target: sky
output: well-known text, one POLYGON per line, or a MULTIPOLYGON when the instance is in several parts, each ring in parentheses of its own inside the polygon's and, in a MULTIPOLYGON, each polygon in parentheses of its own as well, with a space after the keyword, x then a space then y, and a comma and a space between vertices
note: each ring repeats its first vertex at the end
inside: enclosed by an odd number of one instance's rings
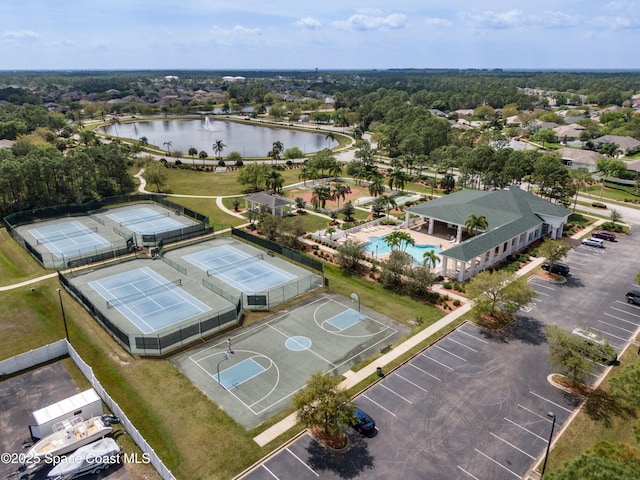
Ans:
POLYGON ((355 69, 434 68, 572 69, 640 69, 640 1, 574 0, 384 0, 239 0, 222 2, 217 0, 0 0, 0 70, 157 69, 231 70, 238 69, 355 69))

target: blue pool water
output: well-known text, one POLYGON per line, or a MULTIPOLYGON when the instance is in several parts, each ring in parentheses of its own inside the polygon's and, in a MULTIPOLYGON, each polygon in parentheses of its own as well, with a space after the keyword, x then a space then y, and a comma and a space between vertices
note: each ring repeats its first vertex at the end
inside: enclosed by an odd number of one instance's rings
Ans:
MULTIPOLYGON (((391 249, 385 242, 385 237, 369 237, 367 242, 365 244, 366 251, 375 256, 376 254, 381 255, 391 253, 391 249)), ((423 254, 429 250, 434 250, 437 255, 441 251, 438 247, 431 245, 408 245, 405 250, 413 259, 413 263, 421 265, 424 263, 423 254)))

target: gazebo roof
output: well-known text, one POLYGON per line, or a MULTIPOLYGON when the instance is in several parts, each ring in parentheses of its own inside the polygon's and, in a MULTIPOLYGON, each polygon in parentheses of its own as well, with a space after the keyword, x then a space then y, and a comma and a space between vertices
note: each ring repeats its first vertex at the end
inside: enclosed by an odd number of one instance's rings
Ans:
POLYGON ((293 204, 296 203, 291 200, 287 198, 278 195, 274 195, 264 191, 262 191, 250 195, 246 197, 246 200, 271 208, 276 208, 293 204))

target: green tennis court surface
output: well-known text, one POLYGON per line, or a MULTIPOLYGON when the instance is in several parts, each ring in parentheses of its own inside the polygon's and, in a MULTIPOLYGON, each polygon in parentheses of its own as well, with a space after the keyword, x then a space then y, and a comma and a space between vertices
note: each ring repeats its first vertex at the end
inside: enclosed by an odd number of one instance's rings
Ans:
POLYGON ((358 363, 394 342, 409 332, 409 328, 373 311, 364 308, 358 313, 358 305, 339 295, 322 294, 292 308, 279 313, 254 326, 234 331, 230 336, 177 355, 170 360, 242 426, 251 429, 290 406, 291 396, 303 386, 313 372, 320 370, 332 375, 340 375, 358 363))

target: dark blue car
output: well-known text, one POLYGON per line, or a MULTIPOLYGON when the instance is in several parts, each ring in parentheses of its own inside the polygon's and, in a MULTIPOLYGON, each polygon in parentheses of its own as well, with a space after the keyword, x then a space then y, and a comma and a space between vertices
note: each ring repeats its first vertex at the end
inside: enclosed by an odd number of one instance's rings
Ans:
POLYGON ((355 417, 353 421, 352 426, 362 434, 368 434, 374 430, 375 426, 375 422, 367 413, 360 409, 356 407, 355 412, 355 417))

